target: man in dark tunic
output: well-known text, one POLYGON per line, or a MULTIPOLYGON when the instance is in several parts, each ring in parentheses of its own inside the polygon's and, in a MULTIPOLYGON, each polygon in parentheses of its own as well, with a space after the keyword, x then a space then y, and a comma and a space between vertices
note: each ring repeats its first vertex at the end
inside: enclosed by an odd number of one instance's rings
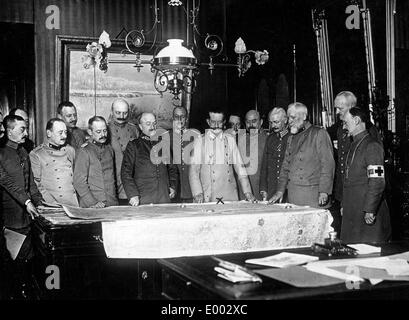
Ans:
MULTIPOLYGON (((347 130, 343 128, 343 124, 344 118, 347 113, 351 108, 356 107, 357 99, 353 93, 349 91, 341 91, 336 97, 334 101, 336 112, 339 116, 340 122, 339 120, 336 133, 337 135, 337 141, 336 146, 338 150, 338 155, 334 186, 334 193, 335 199, 341 202, 342 200, 343 183, 343 179, 345 168, 346 155, 349 151, 352 140, 347 130)), ((381 143, 381 138, 375 126, 368 122, 366 125, 369 134, 376 140, 381 143)))
MULTIPOLYGON (((334 129, 336 134, 333 138, 336 156, 336 167, 334 183, 334 200, 333 205, 330 210, 334 219, 333 226, 336 231, 339 232, 342 218, 340 211, 340 203, 342 202, 343 190, 343 179, 345 171, 345 166, 346 156, 350 148, 352 141, 352 137, 349 135, 347 130, 343 128, 344 117, 351 108, 356 107, 357 103, 357 98, 351 91, 343 91, 338 93, 334 100, 334 106, 339 119, 333 127, 329 128, 329 130, 334 129)), ((370 135, 379 142, 382 143, 381 138, 376 128, 372 123, 368 122, 367 124, 367 129, 370 135)))
POLYGON ((68 101, 64 101, 59 104, 57 111, 57 117, 61 119, 66 123, 67 129, 67 143, 72 146, 75 150, 79 149, 86 140, 86 136, 84 131, 76 126, 77 122, 77 111, 75 106, 72 102, 68 101))
POLYGON ((166 154, 160 154, 160 151, 167 153, 165 150, 160 150, 158 146, 159 140, 157 134, 157 123, 154 114, 150 113, 143 113, 140 117, 139 124, 142 134, 136 139, 129 142, 125 150, 121 170, 121 176, 123 185, 130 204, 135 207, 140 204, 161 203, 169 203, 171 199, 175 197, 177 188, 177 167, 171 163, 170 151, 166 154))
MULTIPOLYGON (((238 145, 243 162, 247 171, 248 177, 254 197, 258 200, 263 200, 263 196, 260 192, 259 186, 260 184, 260 172, 264 149, 267 137, 266 133, 262 128, 263 121, 260 116, 259 112, 256 110, 249 110, 245 116, 246 135, 240 135, 239 133, 238 145)), ((238 183, 240 200, 246 200, 240 184, 238 183)))
POLYGON ((277 186, 279 179, 281 167, 284 159, 288 138, 290 135, 287 125, 287 116, 285 110, 282 108, 274 108, 269 114, 268 116, 271 133, 267 138, 263 154, 260 172, 260 193, 262 196, 264 201, 269 199, 274 195, 277 190, 277 186))
POLYGON ((26 150, 22 146, 28 134, 26 124, 22 117, 14 115, 10 115, 4 118, 4 125, 6 128, 6 142, 4 146, 0 148, 0 162, 3 170, 3 177, 8 178, 0 188, 0 210, 1 214, 0 218, 5 228, 4 232, 6 239, 15 232, 25 236, 24 241, 19 249, 14 261, 9 261, 7 268, 7 273, 14 286, 14 290, 21 292, 26 285, 29 277, 30 261, 34 254, 31 239, 31 222, 38 214, 36 208, 41 203, 42 199, 41 195, 36 186, 30 166, 30 161, 26 150), (23 190, 23 192, 16 194, 17 190, 23 190))
POLYGON ((371 242, 383 242, 389 239, 391 231, 389 211, 384 196, 385 182, 384 159, 384 151, 382 145, 373 138, 366 129, 365 123, 367 119, 367 115, 359 108, 351 108, 344 118, 345 127, 353 138, 353 141, 346 157, 344 178, 342 208, 343 215, 341 229, 341 240, 346 243, 371 242))
POLYGON ((73 181, 74 187, 78 194, 80 207, 87 207, 100 208, 118 205, 115 174, 115 164, 114 151, 112 147, 107 141, 108 133, 107 124, 104 118, 99 116, 95 116, 89 119, 88 126, 89 126, 88 133, 90 136, 90 141, 83 144, 78 150, 76 154, 74 170, 74 177, 73 181))
MULTIPOLYGON (((193 198, 189 181, 189 165, 185 162, 190 156, 190 149, 186 147, 191 143, 190 136, 186 134, 188 129, 187 126, 187 112, 186 107, 178 106, 173 109, 173 128, 170 132, 171 149, 172 151, 173 163, 177 166, 179 179, 177 192, 173 202, 179 202, 188 203, 193 201, 193 198)), ((189 133, 194 134, 194 130, 189 130, 189 133)))

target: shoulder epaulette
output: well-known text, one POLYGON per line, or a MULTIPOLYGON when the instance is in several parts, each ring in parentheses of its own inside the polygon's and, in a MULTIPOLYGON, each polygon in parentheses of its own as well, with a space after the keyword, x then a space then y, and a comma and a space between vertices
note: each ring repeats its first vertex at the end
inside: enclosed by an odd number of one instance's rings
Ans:
POLYGON ((88 144, 88 142, 83 143, 80 147, 83 148, 87 146, 88 144))

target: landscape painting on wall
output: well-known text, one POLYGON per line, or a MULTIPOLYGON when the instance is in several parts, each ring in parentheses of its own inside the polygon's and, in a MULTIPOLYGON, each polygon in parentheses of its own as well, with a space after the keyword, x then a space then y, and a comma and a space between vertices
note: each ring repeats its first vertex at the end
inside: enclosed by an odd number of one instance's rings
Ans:
MULTIPOLYGON (((71 50, 69 56, 69 84, 68 99, 76 105, 78 114, 78 121, 77 125, 82 128, 86 129, 88 119, 96 114, 102 116, 108 121, 110 114, 112 101, 117 98, 123 98, 128 101, 130 108, 130 121, 136 122, 136 117, 143 112, 152 112, 156 115, 159 127, 166 129, 170 129, 172 125, 172 112, 175 105, 180 105, 180 100, 173 100, 173 95, 165 91, 162 96, 156 90, 154 86, 154 73, 152 73, 150 65, 146 64, 138 71, 132 63, 109 63, 109 59, 129 61, 134 57, 130 55, 125 56, 120 53, 108 53, 108 69, 105 73, 98 68, 98 66, 87 69, 83 67, 82 57, 86 54, 84 46, 84 51, 71 50)), ((141 55, 142 60, 148 60, 152 59, 152 55, 141 55)))

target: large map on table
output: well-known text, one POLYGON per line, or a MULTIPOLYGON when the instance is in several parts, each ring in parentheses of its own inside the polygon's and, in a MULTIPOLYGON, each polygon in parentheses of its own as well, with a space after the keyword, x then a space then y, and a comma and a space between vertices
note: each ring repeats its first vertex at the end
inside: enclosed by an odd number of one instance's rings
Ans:
POLYGON ((113 258, 164 258, 186 256, 207 255, 266 250, 284 248, 309 246, 315 242, 323 242, 331 228, 332 218, 328 210, 284 204, 267 205, 267 203, 227 202, 223 204, 208 203, 204 204, 178 204, 146 205, 135 207, 111 207, 103 209, 88 209, 68 207, 63 208, 71 218, 89 219, 101 221, 104 248, 108 257, 113 258))

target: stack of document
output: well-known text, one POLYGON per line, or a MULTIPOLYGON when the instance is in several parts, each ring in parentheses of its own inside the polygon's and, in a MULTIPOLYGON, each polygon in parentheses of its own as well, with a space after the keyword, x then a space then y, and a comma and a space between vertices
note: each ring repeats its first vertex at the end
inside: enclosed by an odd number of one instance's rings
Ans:
POLYGON ((316 261, 320 258, 313 256, 284 252, 282 253, 258 259, 249 259, 245 261, 247 263, 279 268, 287 268, 285 267, 300 265, 314 261, 316 261))
POLYGON ((219 265, 213 268, 218 274, 218 276, 224 279, 234 283, 243 282, 262 282, 262 279, 257 275, 251 271, 239 265, 214 257, 212 258, 217 261, 218 261, 219 265))

